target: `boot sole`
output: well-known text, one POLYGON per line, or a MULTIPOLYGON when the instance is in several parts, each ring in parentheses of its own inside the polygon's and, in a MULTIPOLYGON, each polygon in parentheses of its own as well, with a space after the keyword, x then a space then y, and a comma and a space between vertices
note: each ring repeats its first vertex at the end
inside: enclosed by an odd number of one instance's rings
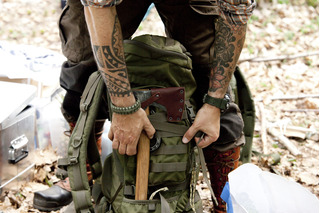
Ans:
POLYGON ((34 208, 39 210, 41 211, 48 212, 55 211, 59 210, 65 206, 66 206, 72 202, 72 200, 69 202, 63 203, 62 205, 56 206, 58 204, 55 202, 45 201, 45 204, 48 206, 44 206, 36 204, 37 202, 41 203, 42 199, 41 201, 36 199, 35 198, 33 205, 34 208))

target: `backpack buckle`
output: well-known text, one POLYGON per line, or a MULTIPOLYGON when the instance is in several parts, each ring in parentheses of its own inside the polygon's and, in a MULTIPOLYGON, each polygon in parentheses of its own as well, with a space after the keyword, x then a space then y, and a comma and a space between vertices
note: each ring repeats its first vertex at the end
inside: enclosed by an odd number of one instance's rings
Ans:
POLYGON ((80 109, 82 112, 86 112, 88 109, 89 105, 87 103, 83 103, 80 105, 80 109))
POLYGON ((69 158, 69 164, 72 165, 73 165, 78 163, 78 157, 72 156, 70 157, 69 158))
POLYGON ((195 119, 196 115, 194 110, 192 106, 189 101, 186 101, 186 108, 188 117, 191 123, 193 123, 193 122, 195 119))

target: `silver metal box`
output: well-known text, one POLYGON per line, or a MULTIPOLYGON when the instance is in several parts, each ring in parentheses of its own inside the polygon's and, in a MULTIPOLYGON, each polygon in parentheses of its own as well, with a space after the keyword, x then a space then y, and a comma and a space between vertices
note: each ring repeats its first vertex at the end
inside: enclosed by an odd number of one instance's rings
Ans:
POLYGON ((33 166, 34 168, 33 156, 35 148, 36 133, 36 117, 35 108, 29 105, 32 100, 35 96, 37 91, 36 87, 30 85, 4 82, 0 81, 0 158, 0 194, 4 188, 11 189, 18 189, 21 182, 23 182, 32 176, 33 166))

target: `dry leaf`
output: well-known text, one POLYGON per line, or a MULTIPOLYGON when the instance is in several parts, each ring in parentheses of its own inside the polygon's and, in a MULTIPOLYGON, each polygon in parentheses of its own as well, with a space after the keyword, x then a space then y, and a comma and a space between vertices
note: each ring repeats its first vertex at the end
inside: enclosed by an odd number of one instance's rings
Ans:
POLYGON ((317 177, 313 175, 311 175, 307 172, 303 172, 299 174, 298 173, 298 177, 301 182, 306 184, 309 185, 318 185, 319 182, 318 177, 317 177))
POLYGON ((46 173, 45 169, 41 168, 37 168, 39 169, 35 170, 34 176, 34 180, 40 182, 44 182, 45 179, 47 175, 47 171, 46 173))

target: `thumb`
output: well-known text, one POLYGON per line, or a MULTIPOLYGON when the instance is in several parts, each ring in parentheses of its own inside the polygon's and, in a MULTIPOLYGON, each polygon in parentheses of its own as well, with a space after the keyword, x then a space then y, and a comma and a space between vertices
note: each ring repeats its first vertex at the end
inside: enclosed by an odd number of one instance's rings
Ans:
POLYGON ((198 131, 194 126, 193 124, 187 131, 184 135, 182 141, 184 143, 188 143, 195 135, 198 131))

